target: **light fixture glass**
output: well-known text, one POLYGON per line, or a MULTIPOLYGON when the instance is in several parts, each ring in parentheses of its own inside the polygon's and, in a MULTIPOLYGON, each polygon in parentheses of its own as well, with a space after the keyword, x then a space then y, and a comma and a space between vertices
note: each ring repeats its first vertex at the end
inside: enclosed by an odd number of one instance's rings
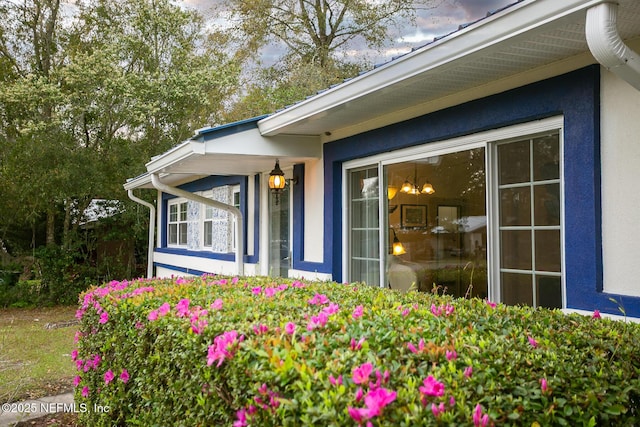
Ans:
POLYGON ((435 190, 431 184, 427 181, 424 185, 422 189, 422 193, 427 194, 434 194, 435 192, 435 190))
POLYGON ((403 184, 400 190, 401 191, 405 193, 410 193, 413 189, 414 187, 407 179, 403 184))
POLYGON ((393 233, 394 237, 392 245, 392 251, 395 256, 401 255, 406 253, 406 251, 404 247, 398 238, 394 229, 392 228, 393 233))
POLYGON ((284 175, 284 173, 280 168, 279 164, 279 160, 277 159, 274 169, 270 172, 269 177, 269 182, 268 184, 270 189, 275 190, 281 190, 285 188, 286 182, 284 175))
POLYGON ((389 185, 387 191, 389 200, 393 199, 396 195, 398 191, 398 187, 390 185, 389 185))

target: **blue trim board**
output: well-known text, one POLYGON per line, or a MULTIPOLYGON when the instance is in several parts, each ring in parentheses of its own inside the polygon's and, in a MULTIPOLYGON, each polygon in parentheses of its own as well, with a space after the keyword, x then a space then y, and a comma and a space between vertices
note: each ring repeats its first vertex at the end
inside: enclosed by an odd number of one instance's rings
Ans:
POLYGON ((342 280, 342 164, 347 161, 410 147, 564 114, 564 187, 571 190, 565 192, 565 267, 567 308, 594 310, 619 314, 617 303, 611 302, 610 297, 616 298, 630 316, 640 316, 640 298, 605 294, 602 290, 602 247, 600 157, 600 68, 594 65, 576 71, 402 122, 333 142, 324 145, 325 212, 324 269, 330 271, 337 282, 342 280))
POLYGON ((164 268, 181 273, 191 274, 194 275, 201 276, 205 274, 211 274, 211 273, 198 270, 181 267, 160 263, 154 263, 154 267, 160 267, 164 268))

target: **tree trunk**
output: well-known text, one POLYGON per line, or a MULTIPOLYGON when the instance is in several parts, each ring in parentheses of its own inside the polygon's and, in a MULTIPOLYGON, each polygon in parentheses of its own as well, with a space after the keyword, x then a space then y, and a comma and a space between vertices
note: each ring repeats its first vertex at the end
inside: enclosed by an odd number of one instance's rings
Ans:
POLYGON ((55 236, 55 210, 52 206, 47 210, 46 233, 46 245, 50 247, 56 245, 55 236))

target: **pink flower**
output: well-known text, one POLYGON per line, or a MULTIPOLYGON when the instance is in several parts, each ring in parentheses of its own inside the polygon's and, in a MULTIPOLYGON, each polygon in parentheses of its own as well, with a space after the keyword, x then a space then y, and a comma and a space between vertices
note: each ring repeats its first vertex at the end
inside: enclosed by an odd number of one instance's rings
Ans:
POLYGON ((473 418, 474 426, 477 427, 486 427, 488 424, 489 418, 488 414, 486 414, 482 415, 482 406, 478 403, 474 411, 473 418))
POLYGON ((153 321, 157 320, 159 316, 158 315, 158 310, 152 310, 148 315, 148 319, 149 321, 153 321))
POLYGON ((260 295, 261 291, 262 293, 262 288, 259 286, 252 288, 252 293, 255 295, 260 295))
POLYGON ((532 347, 537 348, 538 346, 538 342, 533 338, 534 337, 528 336, 528 340, 530 344, 532 347))
POLYGON ((88 386, 84 386, 81 392, 82 397, 87 398, 89 395, 89 390, 88 386))
POLYGON ((316 316, 312 316, 310 321, 308 322, 307 327, 307 331, 311 331, 319 327, 324 327, 326 324, 328 320, 328 316, 325 312, 321 312, 316 316))
POLYGON ((457 359, 457 353, 454 349, 454 351, 451 351, 447 350, 446 353, 446 359, 449 361, 457 359))
POLYGON ((105 384, 109 384, 115 377, 114 373, 110 370, 109 370, 105 372, 104 377, 105 384))
POLYGON ((368 392, 364 399, 366 408, 358 408, 348 407, 348 412, 353 420, 360 424, 366 420, 381 415, 383 408, 392 402, 396 399, 396 392, 382 388, 377 388, 368 392))
POLYGON ((464 375, 466 378, 470 378, 471 377, 473 372, 473 367, 471 366, 469 366, 464 369, 464 375))
POLYGON ((108 322, 109 318, 109 316, 107 312, 105 311, 104 310, 100 316, 99 322, 100 324, 104 324, 108 322))
POLYGON ((291 335, 295 333, 296 328, 296 324, 292 322, 288 322, 285 326, 285 331, 286 333, 291 335))
POLYGON ((439 397, 444 394, 444 384, 436 380, 433 376, 429 375, 426 379, 423 380, 423 386, 419 387, 421 393, 427 396, 432 396, 439 397))
POLYGON ((437 407, 433 402, 431 406, 432 413, 433 413, 435 417, 439 417, 444 411, 445 413, 445 408, 444 403, 441 402, 437 407))
POLYGON ((368 418, 368 409, 366 408, 358 408, 348 407, 348 412, 351 417, 354 421, 360 425, 368 418))
POLYGON ((101 362, 101 357, 99 354, 95 354, 92 361, 92 364, 94 368, 97 368, 101 362))
POLYGON ((214 310, 221 310, 223 307, 223 300, 221 299, 217 299, 209 306, 214 310))
POLYGON ((78 357, 78 351, 79 350, 75 349, 71 352, 71 357, 72 361, 76 361, 78 357))
POLYGON ((78 387, 78 386, 80 383, 82 378, 79 376, 75 376, 73 382, 74 387, 78 387))
POLYGON ((161 316, 165 316, 170 310, 170 304, 169 304, 165 302, 165 303, 162 304, 158 310, 158 315, 161 316))
POLYGON ((424 339, 422 339, 419 341, 418 348, 417 348, 411 343, 407 343, 407 347, 412 353, 416 354, 423 351, 425 348, 425 344, 424 339))
POLYGON ((371 373, 373 369, 373 365, 369 362, 367 362, 354 369, 352 374, 352 378, 355 384, 363 384, 367 382, 371 373))
POLYGON ((351 343, 350 344, 351 350, 356 351, 361 349, 362 348, 362 344, 366 341, 366 337, 361 337, 359 341, 357 343, 354 338, 351 339, 351 343))
POLYGON ((316 293, 313 298, 311 298, 308 302, 309 304, 314 305, 322 305, 326 304, 330 302, 327 296, 325 295, 316 293))
POLYGON ((352 318, 355 319, 359 318, 363 316, 363 307, 364 306, 360 305, 353 310, 352 314, 352 318))
POLYGON ((368 416, 371 417, 380 415, 384 407, 393 402, 396 398, 397 392, 383 388, 377 388, 368 392, 364 399, 365 405, 369 410, 368 416))
POLYGON ((329 381, 333 386, 342 385, 343 383, 342 375, 339 375, 336 379, 331 373, 329 376, 329 381))
POLYGON ((541 378, 540 381, 541 386, 541 390, 543 393, 547 391, 548 390, 548 386, 546 378, 541 378))
POLYGON ((253 327, 253 331, 258 335, 268 332, 268 326, 262 323, 258 325, 253 327))
POLYGON ((127 383, 129 381, 130 377, 128 371, 125 369, 123 369, 122 374, 121 372, 120 379, 125 383, 127 383))
POLYGON ((278 289, 276 288, 265 288, 264 291, 266 297, 272 297, 277 293, 278 289))
POLYGON ((179 317, 186 317, 189 311, 190 300, 188 299, 181 299, 176 306, 176 310, 178 318, 179 317))
POLYGON ((339 310, 339 305, 334 303, 330 303, 329 306, 325 307, 322 311, 328 315, 331 315, 337 313, 339 310))
POLYGON ((355 395, 354 398, 356 402, 360 402, 362 399, 364 395, 363 391, 361 387, 360 386, 357 390, 355 395))
POLYGON ((494 302, 488 301, 490 300, 485 300, 486 303, 489 307, 494 308, 498 305, 494 302))
POLYGON ((224 333, 214 338, 214 344, 208 347, 207 366, 212 365, 216 360, 218 361, 217 366, 218 367, 222 364, 224 360, 233 357, 236 346, 245 339, 243 336, 238 337, 237 331, 231 330, 224 333))
POLYGON ((593 313, 592 318, 596 319, 600 319, 601 318, 601 314, 599 310, 595 309, 593 313))

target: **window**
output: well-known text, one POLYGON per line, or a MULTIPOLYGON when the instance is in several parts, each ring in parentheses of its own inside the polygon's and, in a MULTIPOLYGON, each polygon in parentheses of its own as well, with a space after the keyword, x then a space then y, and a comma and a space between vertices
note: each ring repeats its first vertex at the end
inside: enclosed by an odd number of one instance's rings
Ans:
POLYGON ((514 305, 519 304, 557 308, 562 308, 562 282, 561 267, 562 263, 560 183, 560 152, 559 135, 556 133, 551 135, 526 139, 497 145, 497 153, 499 237, 500 287, 503 302, 514 305))
POLYGON ((187 246, 187 241, 188 228, 187 219, 187 201, 176 201, 174 202, 170 202, 169 207, 168 236, 168 244, 172 245, 187 246))
MULTIPOLYGON (((203 222, 203 237, 202 246, 215 252, 224 253, 231 252, 236 249, 235 232, 236 221, 235 217, 226 211, 206 205, 204 209, 203 222)), ((209 192, 204 196, 228 205, 230 203, 235 207, 240 209, 240 186, 237 185, 232 187, 228 186, 216 187, 209 192)))

